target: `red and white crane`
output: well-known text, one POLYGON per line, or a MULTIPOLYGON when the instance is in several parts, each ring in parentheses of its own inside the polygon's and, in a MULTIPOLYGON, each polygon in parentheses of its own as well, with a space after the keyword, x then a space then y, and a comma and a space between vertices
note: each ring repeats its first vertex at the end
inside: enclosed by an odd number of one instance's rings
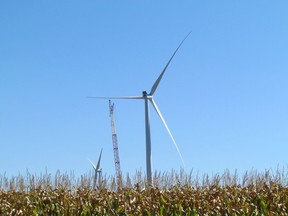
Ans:
POLYGON ((112 137, 113 146, 114 158, 116 174, 117 182, 119 188, 121 185, 121 175, 120 162, 119 155, 118 142, 116 130, 115 124, 114 111, 114 103, 111 102, 111 100, 109 100, 109 108, 111 121, 112 137))

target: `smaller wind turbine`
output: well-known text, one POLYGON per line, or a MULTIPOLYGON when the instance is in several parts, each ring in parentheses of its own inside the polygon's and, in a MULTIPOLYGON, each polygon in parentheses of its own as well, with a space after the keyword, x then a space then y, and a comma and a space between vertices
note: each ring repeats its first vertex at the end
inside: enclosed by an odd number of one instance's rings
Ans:
POLYGON ((102 167, 100 170, 100 164, 101 160, 102 152, 103 149, 101 147, 101 150, 98 161, 96 167, 94 164, 91 160, 89 160, 94 169, 95 173, 93 185, 93 189, 94 188, 96 187, 98 175, 99 175, 99 179, 100 179, 102 171, 102 167))

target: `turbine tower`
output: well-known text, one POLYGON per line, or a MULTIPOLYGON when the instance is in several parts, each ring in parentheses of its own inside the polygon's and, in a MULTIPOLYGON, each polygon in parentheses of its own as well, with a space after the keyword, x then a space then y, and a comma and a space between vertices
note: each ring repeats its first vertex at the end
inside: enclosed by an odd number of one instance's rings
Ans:
POLYGON ((146 142, 146 172, 148 184, 152 185, 152 180, 151 149, 151 141, 150 126, 149 107, 148 100, 152 104, 157 113, 164 125, 173 142, 176 149, 181 159, 183 165, 185 164, 184 163, 183 159, 176 142, 158 107, 153 99, 153 96, 166 70, 175 55, 183 43, 189 35, 190 33, 182 40, 182 41, 172 55, 162 71, 160 75, 153 85, 149 94, 145 91, 142 92, 142 96, 135 96, 113 97, 90 97, 88 98, 107 99, 143 99, 145 103, 145 120, 146 142))
POLYGON ((120 162, 119 157, 118 142, 116 130, 115 124, 114 113, 114 103, 111 102, 111 100, 109 100, 109 108, 111 121, 112 137, 113 146, 114 158, 116 174, 118 188, 119 187, 121 186, 121 175, 120 162))

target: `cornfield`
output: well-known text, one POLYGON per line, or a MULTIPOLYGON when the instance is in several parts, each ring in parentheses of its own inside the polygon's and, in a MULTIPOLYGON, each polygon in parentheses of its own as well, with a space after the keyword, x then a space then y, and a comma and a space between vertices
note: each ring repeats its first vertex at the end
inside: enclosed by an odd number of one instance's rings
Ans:
POLYGON ((218 174, 211 176, 205 175, 201 177, 192 175, 192 172, 186 175, 182 170, 178 173, 174 171, 167 173, 154 172, 153 185, 147 185, 141 172, 137 172, 131 179, 129 175, 122 176, 122 184, 117 186, 115 178, 103 176, 99 181, 97 187, 93 189, 93 174, 89 174, 76 178, 72 172, 62 174, 58 171, 53 177, 47 173, 39 176, 28 173, 24 176, 10 177, 0 176, 0 215, 98 215, 187 215, 191 216, 202 215, 288 215, 288 174, 285 170, 275 172, 267 171, 260 173, 256 171, 250 171, 239 177, 237 172, 233 173, 226 171, 222 175, 218 174))

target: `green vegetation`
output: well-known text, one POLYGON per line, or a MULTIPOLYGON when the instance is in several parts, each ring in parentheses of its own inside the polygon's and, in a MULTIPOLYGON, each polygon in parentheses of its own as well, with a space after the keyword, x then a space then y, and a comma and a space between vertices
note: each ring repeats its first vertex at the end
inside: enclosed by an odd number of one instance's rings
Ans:
POLYGON ((73 173, 67 174, 56 173, 54 177, 48 174, 38 176, 27 173, 27 177, 20 176, 9 178, 0 175, 0 215, 192 215, 288 215, 288 176, 286 171, 281 171, 277 170, 276 172, 266 171, 262 173, 255 171, 248 172, 239 178, 236 172, 232 174, 228 171, 221 175, 219 174, 209 177, 207 174, 202 177, 185 174, 182 170, 179 174, 173 171, 169 173, 155 173, 153 177, 154 181, 154 186, 147 187, 141 172, 137 172, 132 179, 128 175, 122 178, 122 187, 117 188, 114 177, 104 177, 100 180, 97 188, 92 189, 93 179, 93 174, 84 175, 76 179, 73 173))

